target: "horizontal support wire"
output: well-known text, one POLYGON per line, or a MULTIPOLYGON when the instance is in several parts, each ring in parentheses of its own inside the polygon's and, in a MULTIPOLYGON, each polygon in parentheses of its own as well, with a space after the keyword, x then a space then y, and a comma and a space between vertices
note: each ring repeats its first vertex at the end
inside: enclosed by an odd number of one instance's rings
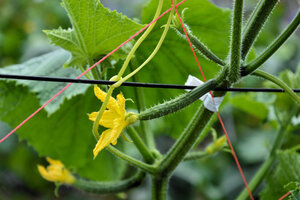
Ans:
MULTIPOLYGON (((40 76, 30 76, 22 75, 4 74, 0 74, 0 79, 26 80, 33 81, 59 82, 73 83, 88 84, 110 85, 112 85, 117 82, 113 81, 101 80, 77 79, 71 78, 40 76)), ((121 86, 139 87, 152 88, 176 89, 193 89, 198 86, 187 85, 165 84, 152 83, 130 82, 124 82, 121 86)), ((286 92, 282 89, 274 88, 226 88, 220 87, 213 90, 215 91, 219 91, 238 92, 286 92)), ((296 93, 300 93, 300 89, 291 89, 296 93)))

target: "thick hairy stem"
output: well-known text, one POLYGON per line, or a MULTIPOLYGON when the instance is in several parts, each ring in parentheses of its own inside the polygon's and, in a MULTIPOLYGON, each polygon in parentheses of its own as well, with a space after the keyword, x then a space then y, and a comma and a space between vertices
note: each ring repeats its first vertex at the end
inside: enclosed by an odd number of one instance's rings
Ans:
POLYGON ((152 179, 152 200, 165 200, 167 199, 168 183, 169 179, 167 178, 163 178, 155 176, 153 176, 152 179))
POLYGON ((251 47, 254 43, 260 32, 262 28, 278 1, 279 0, 260 0, 256 7, 252 13, 243 32, 242 47, 242 59, 244 60, 246 57, 251 47))
POLYGON ((296 16, 286 29, 280 34, 278 38, 273 41, 272 44, 267 47, 264 52, 260 54, 257 58, 249 63, 245 66, 243 67, 242 72, 242 76, 245 76, 253 72, 272 56, 284 43, 293 33, 298 27, 300 23, 300 12, 299 10, 296 16))
POLYGON ((185 94, 179 96, 173 99, 162 104, 157 105, 142 112, 137 117, 141 120, 148 120, 161 117, 170 114, 179 110, 189 105, 200 98, 201 97, 205 94, 217 87, 217 82, 213 79, 208 81, 202 85, 185 94))
POLYGON ((234 5, 234 10, 232 27, 231 42, 230 60, 229 79, 232 83, 236 82, 240 77, 240 70, 241 50, 241 36, 243 17, 243 0, 235 0, 234 5))
MULTIPOLYGON (((226 64, 225 62, 216 55, 205 45, 196 37, 191 33, 189 32, 187 32, 188 36, 189 37, 191 42, 196 49, 206 58, 209 60, 214 62, 218 64, 218 65, 225 66, 226 64)), ((185 34, 181 26, 177 28, 178 32, 184 36, 185 36, 185 34)))
POLYGON ((270 74, 260 70, 256 70, 253 74, 254 75, 261 77, 270 81, 277 85, 283 89, 284 89, 287 94, 296 102, 300 105, 300 97, 286 84, 282 81, 276 77, 270 74))
POLYGON ((208 110, 202 105, 199 108, 196 112, 193 118, 179 138, 161 162, 159 167, 157 170, 157 174, 158 174, 162 177, 168 177, 174 170, 178 165, 184 158, 195 142, 199 135, 210 119, 213 115, 214 113, 208 110))
MULTIPOLYGON (((276 152, 281 146, 283 137, 289 125, 292 118, 295 114, 297 112, 297 108, 295 111, 296 112, 291 113, 286 122, 287 123, 281 124, 281 125, 271 149, 269 157, 266 159, 258 171, 252 179, 250 183, 249 182, 249 187, 251 191, 255 191, 262 181, 272 165, 276 159, 276 152)), ((249 195, 246 189, 244 189, 240 194, 237 199, 238 200, 247 200, 249 196, 249 195)))
POLYGON ((141 183, 145 176, 145 173, 139 170, 136 174, 131 177, 130 178, 118 181, 104 182, 100 182, 82 179, 76 179, 75 183, 73 185, 78 188, 82 190, 87 192, 103 194, 110 193, 116 193, 126 191, 131 188, 138 186, 141 183))

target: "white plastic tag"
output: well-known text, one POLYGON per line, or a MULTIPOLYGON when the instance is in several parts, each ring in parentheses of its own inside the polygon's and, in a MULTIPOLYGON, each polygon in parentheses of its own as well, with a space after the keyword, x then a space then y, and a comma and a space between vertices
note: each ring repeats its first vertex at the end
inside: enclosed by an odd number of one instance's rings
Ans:
MULTIPOLYGON (((213 97, 212 99, 212 95, 209 93, 207 93, 201 97, 200 100, 203 101, 204 107, 213 112, 217 112, 219 107, 222 102, 224 98, 224 96, 222 97, 213 97)), ((193 76, 189 75, 187 80, 185 84, 185 85, 192 86, 199 86, 203 84, 203 82, 197 78, 193 76)), ((191 91, 188 89, 186 89, 186 91, 191 91)))

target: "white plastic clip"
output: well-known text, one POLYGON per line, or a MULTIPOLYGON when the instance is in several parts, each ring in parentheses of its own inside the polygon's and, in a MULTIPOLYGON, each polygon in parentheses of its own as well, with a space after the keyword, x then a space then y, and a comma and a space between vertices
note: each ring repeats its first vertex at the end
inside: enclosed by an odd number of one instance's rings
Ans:
MULTIPOLYGON (((200 100, 203 101, 204 107, 213 112, 217 112, 219 107, 222 102, 224 98, 224 96, 222 97, 213 97, 212 99, 212 95, 209 93, 207 93, 201 97, 200 100)), ((192 86, 199 86, 203 84, 203 82, 197 78, 191 75, 189 75, 187 80, 185 84, 185 85, 192 86)), ((186 91, 191 91, 187 89, 186 91)))

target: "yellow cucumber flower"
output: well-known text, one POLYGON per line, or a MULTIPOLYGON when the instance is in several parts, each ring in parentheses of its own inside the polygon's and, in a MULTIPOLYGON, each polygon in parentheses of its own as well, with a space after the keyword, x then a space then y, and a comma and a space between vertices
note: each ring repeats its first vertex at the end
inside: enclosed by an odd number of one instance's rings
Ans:
MULTIPOLYGON (((121 93, 117 95, 117 100, 112 97, 111 96, 107 105, 107 110, 105 110, 99 122, 100 125, 109 129, 103 131, 93 151, 94 159, 102 149, 111 144, 116 145, 118 137, 122 134, 123 130, 130 124, 137 122, 137 116, 131 113, 126 113, 125 106, 125 98, 121 93)), ((99 100, 103 102, 107 94, 95 85, 94 90, 95 95, 99 100)), ((94 112, 88 115, 91 121, 95 121, 98 112, 94 112)))
POLYGON ((61 183, 70 184, 74 183, 75 179, 74 177, 65 167, 59 160, 54 160, 50 158, 47 157, 46 160, 51 164, 45 168, 44 166, 38 165, 38 170, 42 177, 47 180, 53 182, 57 182, 61 183))

